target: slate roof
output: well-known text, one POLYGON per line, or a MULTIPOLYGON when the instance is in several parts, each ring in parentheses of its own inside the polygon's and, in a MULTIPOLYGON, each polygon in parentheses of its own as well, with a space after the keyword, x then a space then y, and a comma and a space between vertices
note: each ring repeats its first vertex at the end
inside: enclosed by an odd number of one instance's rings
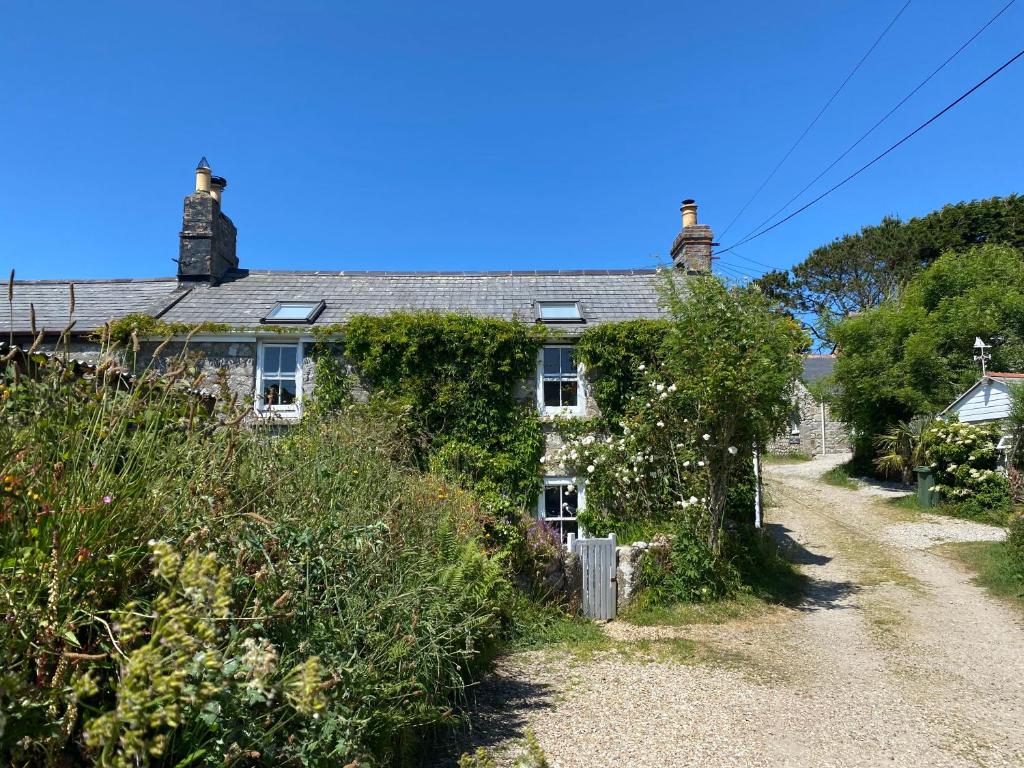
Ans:
MULTIPOLYGON (((593 324, 637 318, 660 318, 657 272, 652 269, 622 270, 477 272, 305 272, 241 270, 230 274, 222 284, 186 283, 179 287, 176 279, 86 281, 76 282, 76 332, 96 328, 106 320, 139 311, 172 322, 196 323, 211 322, 240 327, 256 327, 278 301, 326 301, 326 306, 314 325, 343 322, 358 314, 380 315, 400 309, 448 311, 534 323, 537 301, 580 301, 586 324, 558 324, 559 331, 571 335, 593 324)), ((16 330, 27 329, 29 300, 35 304, 38 325, 59 330, 67 323, 68 281, 16 282, 15 293, 16 330)), ((7 330, 7 317, 0 305, 0 329, 7 330)))
POLYGON ((814 383, 824 378, 832 373, 835 361, 835 355, 805 355, 803 365, 803 371, 802 380, 808 384, 814 383))
MULTIPOLYGON (((173 278, 149 279, 65 280, 15 281, 13 293, 14 332, 31 332, 31 305, 35 311, 37 329, 58 332, 64 329, 69 323, 70 297, 69 284, 73 282, 75 295, 74 332, 84 332, 97 329, 107 321, 135 313, 147 313, 159 310, 177 288, 177 280, 173 278)), ((7 332, 11 331, 10 310, 5 300, 0 299, 0 330, 7 332)))

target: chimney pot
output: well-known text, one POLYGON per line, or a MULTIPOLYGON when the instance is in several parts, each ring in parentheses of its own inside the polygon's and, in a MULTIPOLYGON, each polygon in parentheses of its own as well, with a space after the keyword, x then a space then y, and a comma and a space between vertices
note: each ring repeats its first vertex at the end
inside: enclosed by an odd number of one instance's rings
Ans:
POLYGON ((216 176, 212 176, 210 180, 210 194, 220 205, 222 202, 222 193, 227 185, 227 181, 222 177, 216 176))
POLYGON ((693 226, 697 224, 697 205, 693 199, 687 199, 682 202, 681 210, 682 218, 682 227, 685 228, 693 226))
POLYGON ((195 192, 205 192, 209 193, 211 188, 211 171, 209 166, 205 161, 204 157, 200 164, 196 169, 195 174, 195 192))

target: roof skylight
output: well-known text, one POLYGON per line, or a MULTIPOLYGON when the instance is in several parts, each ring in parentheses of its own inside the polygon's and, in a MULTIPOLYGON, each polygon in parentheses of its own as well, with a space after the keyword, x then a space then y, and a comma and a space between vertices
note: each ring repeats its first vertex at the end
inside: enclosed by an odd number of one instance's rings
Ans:
POLYGON ((278 302, 261 322, 265 323, 290 323, 295 324, 312 323, 325 307, 325 302, 322 300, 318 302, 310 301, 292 301, 278 302))
POLYGON ((578 302, 570 301, 541 301, 537 303, 538 320, 542 322, 579 322, 583 320, 578 302))

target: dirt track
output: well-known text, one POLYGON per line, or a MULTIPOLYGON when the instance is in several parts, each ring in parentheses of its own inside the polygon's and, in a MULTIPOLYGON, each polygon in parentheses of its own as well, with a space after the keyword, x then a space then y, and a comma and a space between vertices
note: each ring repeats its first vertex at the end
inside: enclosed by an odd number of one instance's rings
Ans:
POLYGON ((883 502, 884 489, 845 490, 820 483, 820 476, 836 459, 770 467, 769 488, 774 504, 767 519, 812 581, 804 602, 795 610, 781 609, 755 619, 680 628, 636 628, 615 621, 607 630, 617 641, 615 650, 586 660, 570 654, 530 653, 509 657, 481 693, 482 705, 471 740, 497 748, 509 761, 526 726, 533 729, 554 767, 612 766, 1024 766, 1024 623, 1019 612, 986 595, 957 563, 926 547, 935 541, 992 538, 1000 531, 933 516, 913 517, 883 502))

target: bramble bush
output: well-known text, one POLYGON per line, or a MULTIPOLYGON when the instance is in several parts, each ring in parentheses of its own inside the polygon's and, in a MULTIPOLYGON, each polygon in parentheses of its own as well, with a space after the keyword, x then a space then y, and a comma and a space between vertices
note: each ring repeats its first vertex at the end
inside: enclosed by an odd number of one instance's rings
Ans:
POLYGON ((308 418, 284 434, 242 425, 241 414, 208 407, 192 391, 207 385, 183 357, 161 378, 146 372, 129 387, 112 355, 85 372, 61 359, 7 357, 0 385, 0 597, 6 618, 0 628, 0 764, 18 767, 67 765, 168 766, 389 764, 407 759, 424 732, 455 721, 466 690, 515 623, 513 592, 501 564, 484 553, 479 511, 472 496, 447 480, 412 468, 409 447, 395 426, 372 418, 362 406, 308 418))
POLYGON ((927 445, 927 461, 935 473, 936 489, 941 495, 946 509, 958 516, 989 519, 1000 523, 1004 522, 1011 505, 1010 483, 1006 475, 997 469, 999 454, 996 447, 1001 435, 999 424, 973 424, 954 421, 938 423, 927 431, 924 441, 927 445))

